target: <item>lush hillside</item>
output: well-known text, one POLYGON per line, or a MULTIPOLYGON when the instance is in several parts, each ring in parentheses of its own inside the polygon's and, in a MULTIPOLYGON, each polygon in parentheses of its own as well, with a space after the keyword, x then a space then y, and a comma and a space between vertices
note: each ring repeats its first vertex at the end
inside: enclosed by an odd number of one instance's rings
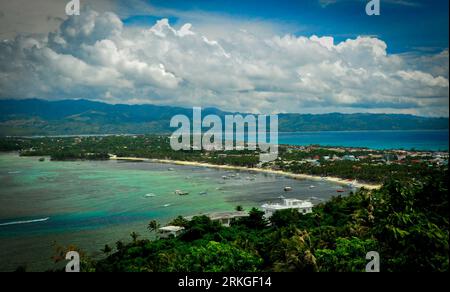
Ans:
MULTIPOLYGON (((255 209, 250 211, 250 216, 234 222, 231 228, 226 228, 206 217, 196 217, 189 222, 180 216, 170 224, 185 227, 185 233, 179 238, 148 240, 149 234, 131 233, 132 242, 128 243, 118 241, 115 247, 104 246, 105 260, 93 261, 82 252, 82 270, 93 272, 309 272, 313 271, 326 272, 364 272, 368 262, 366 258, 367 252, 378 251, 381 260, 380 269, 384 272, 448 272, 449 265, 448 224, 448 170, 440 175, 410 182, 390 181, 382 189, 371 192, 362 190, 347 197, 336 197, 326 203, 316 206, 312 214, 302 215, 293 210, 278 211, 270 220, 271 225, 263 218, 264 213, 255 209)), ((60 246, 55 261, 63 260, 67 249, 60 246)), ((149 231, 153 233, 159 228, 159 222, 151 221, 148 226, 149 231)))
MULTIPOLYGON (((140 134, 151 133, 167 133, 172 131, 169 127, 169 121, 174 115, 179 114, 191 115, 193 110, 186 108, 149 105, 113 105, 104 103, 81 100, 45 101, 36 99, 26 100, 0 100, 0 135, 56 135, 79 134, 107 134, 130 133, 140 134)), ((448 129, 449 122, 447 118, 426 118, 409 115, 363 114, 343 114, 333 113, 321 115, 283 114, 279 115, 279 130, 283 132, 306 131, 359 130, 415 130, 448 129)), ((228 113, 217 109, 209 108, 203 111, 204 115, 215 114, 222 116, 228 113)))

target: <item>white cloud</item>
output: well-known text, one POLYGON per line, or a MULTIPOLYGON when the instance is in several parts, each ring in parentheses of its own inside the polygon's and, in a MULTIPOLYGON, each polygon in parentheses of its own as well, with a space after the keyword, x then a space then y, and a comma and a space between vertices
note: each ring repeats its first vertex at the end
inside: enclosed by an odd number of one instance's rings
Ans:
POLYGON ((14 39, 0 43, 0 98, 20 98, 37 97, 50 99, 83 98, 125 103, 150 103, 189 106, 215 106, 226 110, 256 112, 392 112, 431 115, 448 115, 448 50, 435 55, 416 55, 412 54, 392 55, 387 53, 387 44, 380 39, 372 37, 360 37, 335 44, 333 37, 278 35, 268 30, 252 30, 248 26, 244 28, 235 23, 215 30, 213 35, 186 23, 175 29, 166 19, 161 19, 152 27, 126 27, 116 14, 84 11, 81 16, 68 19, 62 23, 58 30, 43 38, 19 36, 14 39))

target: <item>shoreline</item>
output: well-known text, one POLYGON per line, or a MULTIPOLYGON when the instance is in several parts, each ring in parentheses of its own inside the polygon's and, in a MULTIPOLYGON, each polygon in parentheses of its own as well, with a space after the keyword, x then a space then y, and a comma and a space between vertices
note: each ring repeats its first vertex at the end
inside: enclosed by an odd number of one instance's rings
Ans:
MULTIPOLYGON (((133 157, 122 157, 112 156, 110 160, 122 161, 137 162, 147 162, 176 165, 185 166, 202 167, 226 170, 255 171, 253 172, 272 174, 278 175, 294 179, 305 180, 313 180, 317 181, 324 180, 328 182, 334 183, 342 185, 347 185, 350 183, 348 180, 336 177, 323 177, 305 174, 297 174, 284 171, 273 170, 269 169, 255 168, 251 168, 238 166, 224 165, 219 165, 207 163, 200 162, 182 161, 175 160, 157 159, 139 158, 133 157)), ((382 184, 372 184, 356 182, 354 184, 356 188, 364 188, 370 190, 375 190, 381 188, 382 184)))

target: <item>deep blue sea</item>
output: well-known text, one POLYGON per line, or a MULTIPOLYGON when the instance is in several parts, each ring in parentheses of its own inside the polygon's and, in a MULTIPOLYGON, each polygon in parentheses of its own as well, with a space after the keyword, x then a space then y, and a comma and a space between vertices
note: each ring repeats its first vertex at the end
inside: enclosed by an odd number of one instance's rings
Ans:
POLYGON ((449 147, 449 130, 437 130, 435 131, 341 131, 319 132, 307 132, 279 133, 279 144, 297 145, 306 146, 311 145, 332 146, 361 147, 380 150, 392 149, 417 150, 448 151, 449 147))

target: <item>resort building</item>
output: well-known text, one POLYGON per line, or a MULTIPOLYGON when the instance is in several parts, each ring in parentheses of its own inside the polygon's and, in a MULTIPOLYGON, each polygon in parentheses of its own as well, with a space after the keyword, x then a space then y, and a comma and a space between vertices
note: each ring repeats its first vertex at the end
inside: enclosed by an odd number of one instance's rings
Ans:
POLYGON ((221 223, 222 225, 226 227, 230 227, 232 221, 238 219, 242 218, 247 217, 249 216, 247 212, 243 211, 239 211, 235 212, 214 213, 207 216, 213 221, 215 221, 221 223))
POLYGON ((185 228, 184 227, 174 226, 164 226, 166 227, 159 228, 159 237, 162 238, 168 238, 172 236, 174 237, 178 237, 183 232, 185 228))
POLYGON ((313 204, 309 201, 300 200, 296 199, 283 199, 282 203, 268 204, 266 204, 262 205, 262 208, 265 213, 265 217, 268 218, 272 217, 275 212, 277 211, 290 209, 294 209, 298 210, 299 213, 303 214, 307 214, 312 212, 313 204))

